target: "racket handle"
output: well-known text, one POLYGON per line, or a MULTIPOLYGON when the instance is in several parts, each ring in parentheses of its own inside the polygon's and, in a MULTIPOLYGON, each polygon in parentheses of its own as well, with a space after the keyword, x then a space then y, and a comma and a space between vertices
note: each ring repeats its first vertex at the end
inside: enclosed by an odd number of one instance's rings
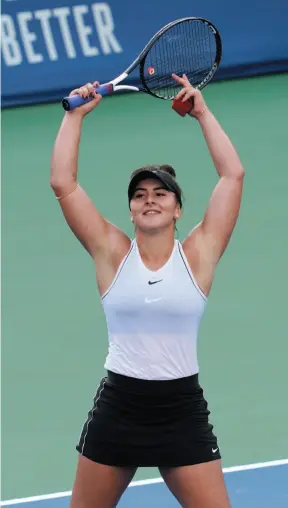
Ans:
POLYGON ((193 103, 190 101, 183 102, 178 100, 174 99, 172 103, 172 109, 174 109, 179 115, 183 117, 192 110, 193 106, 193 103))
MULTIPOLYGON (((92 101, 94 97, 90 97, 90 96, 86 99, 81 96, 82 95, 77 94, 69 97, 64 97, 62 100, 62 105, 65 111, 70 111, 82 105, 92 101)), ((108 84, 106 85, 102 85, 93 89, 98 93, 102 95, 100 96, 107 95, 113 92, 113 86, 112 84, 108 84)))

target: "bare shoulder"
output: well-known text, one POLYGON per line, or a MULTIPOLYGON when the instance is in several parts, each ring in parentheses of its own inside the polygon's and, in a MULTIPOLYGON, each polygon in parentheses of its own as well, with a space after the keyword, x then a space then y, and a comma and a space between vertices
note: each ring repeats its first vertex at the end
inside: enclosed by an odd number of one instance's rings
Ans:
POLYGON ((202 224, 197 224, 185 239, 182 243, 182 247, 186 258, 193 273, 196 275, 200 267, 203 262, 203 245, 201 232, 200 225, 202 224))
POLYGON ((184 240, 182 243, 182 247, 189 266, 198 285, 204 294, 208 296, 212 285, 215 269, 215 265, 212 261, 211 258, 205 248, 205 243, 203 239, 202 228, 202 223, 198 223, 184 240))
POLYGON ((119 260, 121 261, 128 253, 131 247, 131 239, 125 232, 115 225, 108 221, 108 226, 107 245, 109 254, 114 263, 117 265, 119 264, 119 260))
POLYGON ((97 251, 94 257, 94 261, 96 272, 96 276, 100 297, 105 293, 112 283, 116 275, 120 265, 129 252, 131 247, 132 241, 123 231, 113 224, 107 221, 107 238, 105 244, 105 248, 97 251))

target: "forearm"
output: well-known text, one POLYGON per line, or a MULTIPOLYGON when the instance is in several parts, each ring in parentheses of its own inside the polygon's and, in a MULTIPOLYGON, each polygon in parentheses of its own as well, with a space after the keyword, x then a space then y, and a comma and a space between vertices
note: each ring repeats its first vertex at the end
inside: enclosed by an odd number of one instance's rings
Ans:
POLYGON ((56 193, 62 193, 70 190, 77 181, 78 161, 79 147, 82 124, 82 118, 78 115, 70 114, 66 113, 64 117, 56 138, 53 150, 51 164, 50 182, 51 186, 56 193))
POLYGON ((218 174, 221 177, 243 178, 244 174, 244 170, 238 155, 232 143, 212 113, 207 109, 199 118, 199 122, 211 156, 218 174))

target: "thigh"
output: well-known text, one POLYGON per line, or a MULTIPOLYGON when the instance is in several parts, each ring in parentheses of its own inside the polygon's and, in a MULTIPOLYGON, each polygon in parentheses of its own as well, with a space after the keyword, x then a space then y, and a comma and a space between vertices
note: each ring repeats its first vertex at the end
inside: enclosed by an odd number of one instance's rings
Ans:
POLYGON ((70 508, 114 508, 132 479, 136 471, 136 468, 126 468, 110 466, 97 463, 81 455, 79 455, 76 474, 71 497, 70 508))
POLYGON ((214 460, 214 461, 192 465, 173 468, 159 468, 162 476, 169 489, 177 499, 183 508, 231 508, 225 484, 220 460, 214 460))

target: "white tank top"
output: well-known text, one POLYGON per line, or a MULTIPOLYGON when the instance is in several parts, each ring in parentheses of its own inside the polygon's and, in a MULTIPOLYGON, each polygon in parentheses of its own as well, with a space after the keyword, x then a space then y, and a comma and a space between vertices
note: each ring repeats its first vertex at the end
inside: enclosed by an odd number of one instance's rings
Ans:
POLYGON ((189 376, 198 373, 197 346, 198 330, 207 299, 197 284, 190 269, 181 244, 178 240, 175 240, 173 251, 168 261, 158 271, 151 271, 143 264, 135 238, 131 243, 131 248, 120 265, 111 285, 102 297, 102 302, 105 314, 108 331, 109 349, 105 364, 106 369, 127 376, 152 380, 166 380, 189 376))

